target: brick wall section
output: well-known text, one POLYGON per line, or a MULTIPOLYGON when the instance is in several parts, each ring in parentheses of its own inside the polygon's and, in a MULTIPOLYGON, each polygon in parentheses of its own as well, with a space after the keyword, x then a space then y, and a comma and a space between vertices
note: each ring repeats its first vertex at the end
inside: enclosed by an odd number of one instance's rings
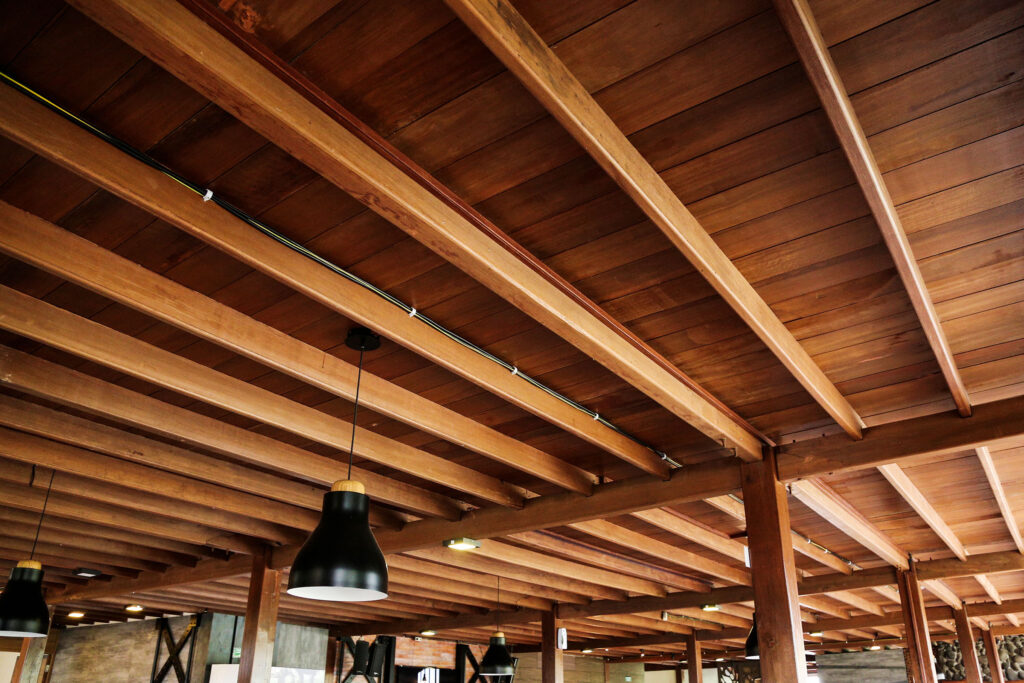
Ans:
MULTIPOLYGON (((575 656, 566 654, 563 658, 564 683, 604 683, 604 661, 598 657, 575 656)), ((527 653, 520 656, 515 683, 541 683, 541 653, 527 653)), ((644 683, 644 674, 643 665, 638 663, 616 663, 610 665, 609 676, 609 683, 626 683, 626 676, 631 678, 631 683, 644 683)))

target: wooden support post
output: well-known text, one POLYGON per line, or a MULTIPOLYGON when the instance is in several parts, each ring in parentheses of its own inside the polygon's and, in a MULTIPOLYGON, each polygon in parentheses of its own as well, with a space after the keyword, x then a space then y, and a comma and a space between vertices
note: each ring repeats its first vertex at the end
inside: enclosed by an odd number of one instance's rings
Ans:
POLYGON ((678 667, 674 670, 675 678, 675 683, 684 683, 683 672, 682 667, 678 667))
POLYGON ((686 643, 687 663, 688 683, 703 683, 703 674, 701 645, 694 632, 687 635, 685 639, 686 643))
POLYGON ((563 683, 563 655, 562 650, 558 648, 557 633, 559 622, 554 611, 547 611, 542 616, 542 683, 563 683))
POLYGON ((604 683, 610 683, 610 663, 606 658, 603 663, 604 683))
POLYGON ((11 679, 12 683, 19 683, 21 679, 21 676, 33 639, 29 638, 23 638, 19 654, 14 666, 11 679))
POLYGON ((756 612, 756 622, 759 638, 761 672, 764 683, 803 683, 806 679, 806 667, 794 555, 791 541, 789 513, 786 489, 778 478, 775 451, 769 451, 762 461, 745 463, 742 467, 742 483, 756 612))
POLYGON ((271 673, 281 581, 280 571, 269 568, 270 551, 266 551, 254 556, 244 626, 241 657, 239 668, 238 683, 269 683, 271 673))
POLYGON ((990 625, 989 629, 982 631, 982 637, 988 663, 990 670, 992 683, 1005 683, 1005 678, 998 652, 998 648, 994 634, 990 625))
POLYGON ((977 654, 974 635, 970 623, 965 604, 960 610, 954 610, 957 638, 960 645, 965 672, 965 683, 983 683, 980 664, 977 654))
POLYGON ((909 683, 936 683, 936 676, 932 659, 931 645, 922 595, 916 572, 916 566, 911 561, 910 569, 898 572, 898 584, 906 634, 907 646, 906 658, 908 679, 909 683))
POLYGON ((329 634, 327 645, 326 656, 324 683, 336 683, 339 669, 339 640, 336 636, 329 634))

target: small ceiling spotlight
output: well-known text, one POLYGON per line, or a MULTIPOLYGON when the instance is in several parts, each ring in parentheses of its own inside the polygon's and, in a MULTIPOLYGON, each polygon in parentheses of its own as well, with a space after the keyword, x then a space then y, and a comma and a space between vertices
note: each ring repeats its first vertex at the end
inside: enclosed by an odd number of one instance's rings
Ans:
POLYGON ((79 611, 72 611, 67 614, 67 618, 75 619, 79 619, 84 617, 86 613, 79 611))
POLYGON ((582 649, 581 652, 582 654, 586 654, 593 653, 593 649, 592 649, 586 648, 588 649, 582 649))
POLYGON ((144 606, 137 603, 126 605, 124 609, 129 612, 136 613, 144 611, 144 606))
POLYGON ((823 637, 825 632, 821 631, 814 631, 809 633, 810 636, 815 637, 823 637))
POLYGON ((702 610, 706 612, 716 612, 721 610, 720 605, 716 604, 702 604, 702 610))
POLYGON ((98 577, 102 575, 102 572, 99 570, 81 567, 80 567, 73 570, 73 575, 83 578, 89 578, 89 579, 98 577))
POLYGON ((431 629, 425 629, 418 632, 423 636, 435 636, 437 632, 431 629))
POLYGON ((474 550, 481 547, 481 542, 475 539, 464 537, 460 537, 458 538, 448 539, 443 542, 443 546, 453 550, 466 551, 474 550))

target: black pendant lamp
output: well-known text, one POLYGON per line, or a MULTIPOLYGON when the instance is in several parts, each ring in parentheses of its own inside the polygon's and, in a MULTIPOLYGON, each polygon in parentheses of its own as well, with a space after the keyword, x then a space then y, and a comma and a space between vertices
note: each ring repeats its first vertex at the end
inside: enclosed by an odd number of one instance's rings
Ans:
POLYGON ((508 676, 510 682, 515 673, 515 663, 508 649, 504 633, 500 629, 500 612, 501 608, 500 595, 500 575, 497 579, 497 617, 496 630, 490 638, 489 646, 481 660, 478 675, 487 677, 508 676))
POLYGON ((47 635, 51 618, 42 593, 42 584, 43 572, 41 563, 32 559, 40 531, 53 480, 52 472, 29 560, 20 560, 11 572, 8 582, 0 595, 0 637, 27 638, 42 637, 47 635))
POLYGON ((759 660, 759 644, 756 613, 753 616, 753 624, 745 642, 745 659, 750 660, 759 660))
POLYGON ((320 522, 299 551, 291 567, 287 593, 308 599, 343 602, 358 602, 388 598, 388 570, 384 556, 369 526, 369 500, 362 483, 351 480, 351 473, 364 351, 380 348, 380 337, 365 328, 352 328, 346 339, 346 345, 360 352, 350 446, 348 479, 336 481, 329 492, 325 494, 320 522))

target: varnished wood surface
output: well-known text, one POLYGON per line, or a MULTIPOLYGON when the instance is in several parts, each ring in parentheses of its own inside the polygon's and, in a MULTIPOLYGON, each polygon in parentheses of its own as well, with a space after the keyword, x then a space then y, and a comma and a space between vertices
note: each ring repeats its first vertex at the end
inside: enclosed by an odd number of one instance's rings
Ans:
MULTIPOLYGON (((955 405, 859 187, 781 24, 768 1, 730 0, 708 11, 670 0, 586 0, 559 4, 519 0, 516 9, 693 215, 867 425, 864 447, 851 441, 654 225, 442 2, 266 2, 246 18, 245 33, 279 56, 654 350, 799 460, 782 459, 784 479, 811 471, 904 554, 955 566, 959 541, 974 573, 943 576, 945 600, 1006 601, 1009 612, 985 614, 999 629, 1013 629, 1024 588, 1019 563, 983 559, 1018 547, 1024 478, 1013 416, 986 410, 988 404, 1020 396, 1024 387, 1021 235, 1024 14, 1014 1, 809 2, 886 186, 976 412, 954 438, 923 425, 911 437, 928 455, 899 467, 953 536, 926 522, 927 507, 907 501, 873 466, 903 448, 904 420, 954 411, 955 405), (989 444, 990 463, 974 452, 978 439, 989 444)), ((135 202, 99 173, 102 143, 79 157, 75 171, 30 152, 33 144, 0 139, 0 200, 322 353, 332 371, 357 359, 341 342, 352 321, 377 321, 386 344, 366 360, 368 373, 417 398, 403 416, 376 405, 360 413, 359 428, 528 493, 525 519, 505 523, 497 552, 468 559, 396 555, 396 594, 385 605, 340 607, 326 618, 356 624, 449 618, 452 636, 485 641, 490 627, 458 624, 491 606, 478 586, 499 573, 523 609, 578 608, 594 597, 657 600, 659 590, 730 591, 728 576, 741 580, 745 520, 699 499, 739 488, 731 457, 671 413, 494 294, 67 5, 47 0, 23 5, 0 28, 0 61, 6 71, 331 259, 594 410, 681 463, 698 464, 693 481, 620 488, 669 507, 636 517, 644 502, 575 497, 583 478, 629 480, 641 474, 650 452, 450 345, 430 342, 423 327, 301 262, 280 261, 270 276, 259 267, 273 252, 244 255, 254 240, 245 228, 215 248, 195 236, 208 204, 165 190, 129 165, 117 184, 135 187, 135 202), (547 469, 535 470, 511 453, 550 455, 547 469), (559 581, 561 562, 572 562, 589 580, 559 581)), ((248 578, 234 566, 271 538, 300 534, 322 491, 345 466, 341 438, 328 444, 168 387, 19 335, 2 333, 5 406, 7 431, 32 434, 0 460, 1 572, 24 553, 45 492, 46 464, 58 467, 41 544, 51 592, 85 589, 70 570, 93 561, 118 582, 136 580, 148 613, 205 609, 243 613, 248 578), (243 498, 294 515, 272 530, 256 511, 237 518, 243 498), (151 576, 172 579, 192 566, 212 572, 204 582, 162 587, 151 576), (140 486, 149 478, 182 487, 180 500, 140 486), (86 472, 89 463, 110 463, 110 470, 86 472)), ((267 362, 180 326, 30 262, 24 253, 0 262, 0 285, 62 310, 314 411, 334 425, 351 415, 348 388, 339 394, 267 362)), ((887 570, 877 552, 791 496, 792 546, 806 536, 824 547, 795 556, 802 582, 830 590, 800 599, 804 621, 874 618, 898 608, 895 590, 864 580, 887 570)), ((419 516, 432 546, 464 509, 488 504, 479 494, 358 456, 382 540, 419 516)), ((706 657, 743 644, 728 631, 750 622, 750 605, 705 614, 694 596, 673 622, 662 622, 654 602, 634 603, 645 611, 566 618, 572 640, 621 639, 612 654, 635 655, 628 638, 663 639, 709 617, 722 633, 703 642, 706 657)), ((80 606, 92 622, 123 618, 123 598, 86 593, 57 612, 80 606)), ((856 620, 811 642, 886 636, 893 623, 861 626, 856 620)), ((315 624, 325 619, 299 600, 282 598, 281 618, 315 624)), ((510 640, 539 643, 539 621, 510 624, 510 640)), ((487 526, 492 511, 467 514, 467 523, 487 526)), ((679 640, 656 647, 685 660, 679 640)), ((929 609, 944 604, 925 589, 929 609)))

